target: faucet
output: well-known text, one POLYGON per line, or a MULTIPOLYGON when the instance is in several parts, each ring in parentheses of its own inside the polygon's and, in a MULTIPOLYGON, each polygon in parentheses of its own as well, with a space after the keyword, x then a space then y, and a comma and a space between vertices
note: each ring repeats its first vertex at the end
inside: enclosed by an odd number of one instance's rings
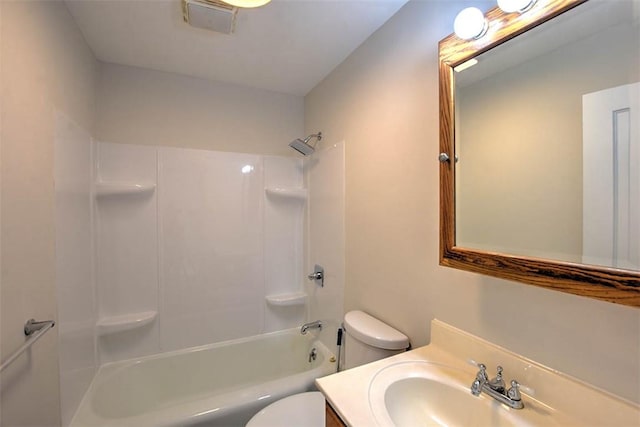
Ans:
POLYGON ((486 371, 486 366, 483 364, 478 364, 479 370, 471 386, 471 393, 477 397, 483 392, 504 404, 514 409, 522 409, 524 406, 519 389, 519 383, 515 380, 511 380, 511 388, 505 391, 505 383, 502 377, 503 368, 500 366, 497 367, 497 376, 493 379, 489 380, 486 371))
POLYGON ((301 327, 300 331, 303 335, 307 333, 309 329, 315 329, 322 330, 322 323, 319 319, 317 321, 306 323, 301 327))

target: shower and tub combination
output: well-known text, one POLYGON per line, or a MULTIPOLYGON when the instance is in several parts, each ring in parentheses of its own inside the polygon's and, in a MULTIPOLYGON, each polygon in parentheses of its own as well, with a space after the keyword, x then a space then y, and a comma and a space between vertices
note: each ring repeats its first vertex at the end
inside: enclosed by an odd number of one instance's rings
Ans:
MULTIPOLYGON (((311 331, 322 330, 322 321, 305 323, 301 328, 277 332, 132 360, 109 364, 102 367, 85 396, 70 427, 100 426, 105 427, 166 427, 243 426, 262 427, 278 425, 290 425, 288 414, 296 412, 296 406, 302 405, 303 411, 302 424, 324 426, 324 419, 318 419, 317 415, 323 416, 324 399, 317 399, 314 393, 305 393, 315 388, 313 380, 336 372, 336 358, 311 331)), ((343 316, 346 334, 344 367, 348 369, 406 351, 410 346, 408 337, 395 329, 362 311, 352 311, 343 316)))
POLYGON ((292 394, 313 390, 315 379, 336 372, 336 364, 330 351, 311 334, 303 335, 296 328, 277 332, 132 360, 113 363, 102 367, 88 390, 72 423, 71 427, 102 426, 124 427, 199 426, 244 426, 254 414, 267 405, 292 394))
POLYGON ((57 242, 60 362, 62 425, 179 425, 205 423, 240 426, 261 408, 284 396, 313 389, 313 379, 337 371, 334 356, 318 339, 318 330, 302 335, 299 327, 309 319, 308 302, 317 286, 306 278, 303 263, 304 226, 309 192, 304 186, 302 158, 222 152, 171 147, 117 144, 96 141, 60 116, 56 140, 56 172, 56 224, 57 242), (83 241, 65 240, 65 236, 93 236, 83 241), (88 203, 75 203, 82 194, 88 203), (95 265, 94 274, 85 266, 95 265))

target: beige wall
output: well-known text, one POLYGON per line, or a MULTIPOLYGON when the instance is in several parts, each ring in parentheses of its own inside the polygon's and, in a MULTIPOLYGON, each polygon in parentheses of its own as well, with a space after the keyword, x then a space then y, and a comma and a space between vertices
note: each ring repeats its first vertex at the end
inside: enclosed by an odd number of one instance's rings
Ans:
MULTIPOLYGON (((462 246, 553 258, 577 262, 582 261, 582 95, 640 80, 638 61, 640 42, 637 26, 621 25, 599 32, 594 36, 566 45, 459 90, 456 101, 461 121, 460 161, 457 165, 457 242, 462 246)), ((473 74, 477 66, 463 72, 473 74)))
MULTIPOLYGON (((95 76, 97 63, 62 2, 4 1, 2 5, 1 28, 2 91, 1 164, 1 235, 2 244, 1 305, 1 324, 2 360, 25 341, 22 330, 24 321, 32 317, 42 320, 56 318, 53 155, 54 125, 54 111, 58 110, 70 117, 80 126, 89 131, 93 130, 95 76)), ((57 331, 55 327, 1 375, 1 426, 33 425, 47 426, 60 424, 57 331)))
POLYGON ((302 97, 193 78, 170 73, 102 63, 97 93, 99 102, 97 112, 96 136, 99 141, 121 143, 172 146, 225 151, 283 155, 294 155, 287 143, 303 134, 303 101, 302 97))
POLYGON ((320 129, 333 140, 344 140, 346 153, 346 255, 345 310, 363 309, 408 334, 415 347, 429 342, 429 321, 437 318, 541 362, 640 403, 640 310, 445 268, 438 265, 438 107, 437 42, 451 32, 454 16, 471 1, 414 1, 410 2, 360 47, 305 98, 305 127, 307 131, 320 129))

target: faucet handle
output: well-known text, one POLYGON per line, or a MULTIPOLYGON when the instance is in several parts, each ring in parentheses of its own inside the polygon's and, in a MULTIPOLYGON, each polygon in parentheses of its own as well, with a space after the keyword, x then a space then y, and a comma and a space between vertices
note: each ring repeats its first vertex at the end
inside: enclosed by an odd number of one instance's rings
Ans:
POLYGON ((508 397, 512 400, 516 401, 520 401, 521 399, 521 394, 519 388, 519 384, 516 380, 512 380, 511 383, 511 387, 507 392, 507 397, 508 397))
POLYGON ((479 370, 476 376, 476 379, 484 383, 488 381, 488 377, 486 371, 486 365, 479 363, 478 366, 479 370))
POLYGON ((497 366, 497 373, 496 377, 489 381, 488 384, 492 389, 497 391, 501 393, 503 393, 505 389, 505 383, 502 376, 503 369, 501 366, 497 366))
POLYGON ((473 395, 478 396, 482 392, 482 388, 488 379, 486 372, 486 366, 482 363, 478 364, 479 370, 476 375, 476 377, 473 382, 470 389, 473 395))

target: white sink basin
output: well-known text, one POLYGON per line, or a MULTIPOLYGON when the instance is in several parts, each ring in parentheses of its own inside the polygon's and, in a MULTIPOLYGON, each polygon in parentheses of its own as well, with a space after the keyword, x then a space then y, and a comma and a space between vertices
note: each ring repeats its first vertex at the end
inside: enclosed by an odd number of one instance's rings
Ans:
POLYGON ((384 368, 375 375, 370 384, 369 391, 369 405, 379 426, 496 426, 571 425, 566 418, 560 418, 556 412, 551 418, 552 411, 532 399, 525 401, 525 408, 520 410, 511 409, 488 396, 474 396, 468 391, 475 374, 455 368, 423 361, 412 361, 398 363, 384 368))
POLYGON ((318 379, 316 383, 329 402, 348 425, 389 427, 396 426, 468 426, 485 427, 490 426, 547 427, 556 426, 569 427, 640 426, 640 406, 598 389, 584 382, 519 355, 434 319, 431 330, 431 341, 429 345, 318 379), (521 389, 524 408, 519 410, 509 408, 484 394, 476 397, 470 393, 470 387, 478 370, 466 362, 469 358, 484 362, 489 368, 490 376, 495 375, 497 365, 504 367, 505 381, 517 380, 523 384, 521 389))

